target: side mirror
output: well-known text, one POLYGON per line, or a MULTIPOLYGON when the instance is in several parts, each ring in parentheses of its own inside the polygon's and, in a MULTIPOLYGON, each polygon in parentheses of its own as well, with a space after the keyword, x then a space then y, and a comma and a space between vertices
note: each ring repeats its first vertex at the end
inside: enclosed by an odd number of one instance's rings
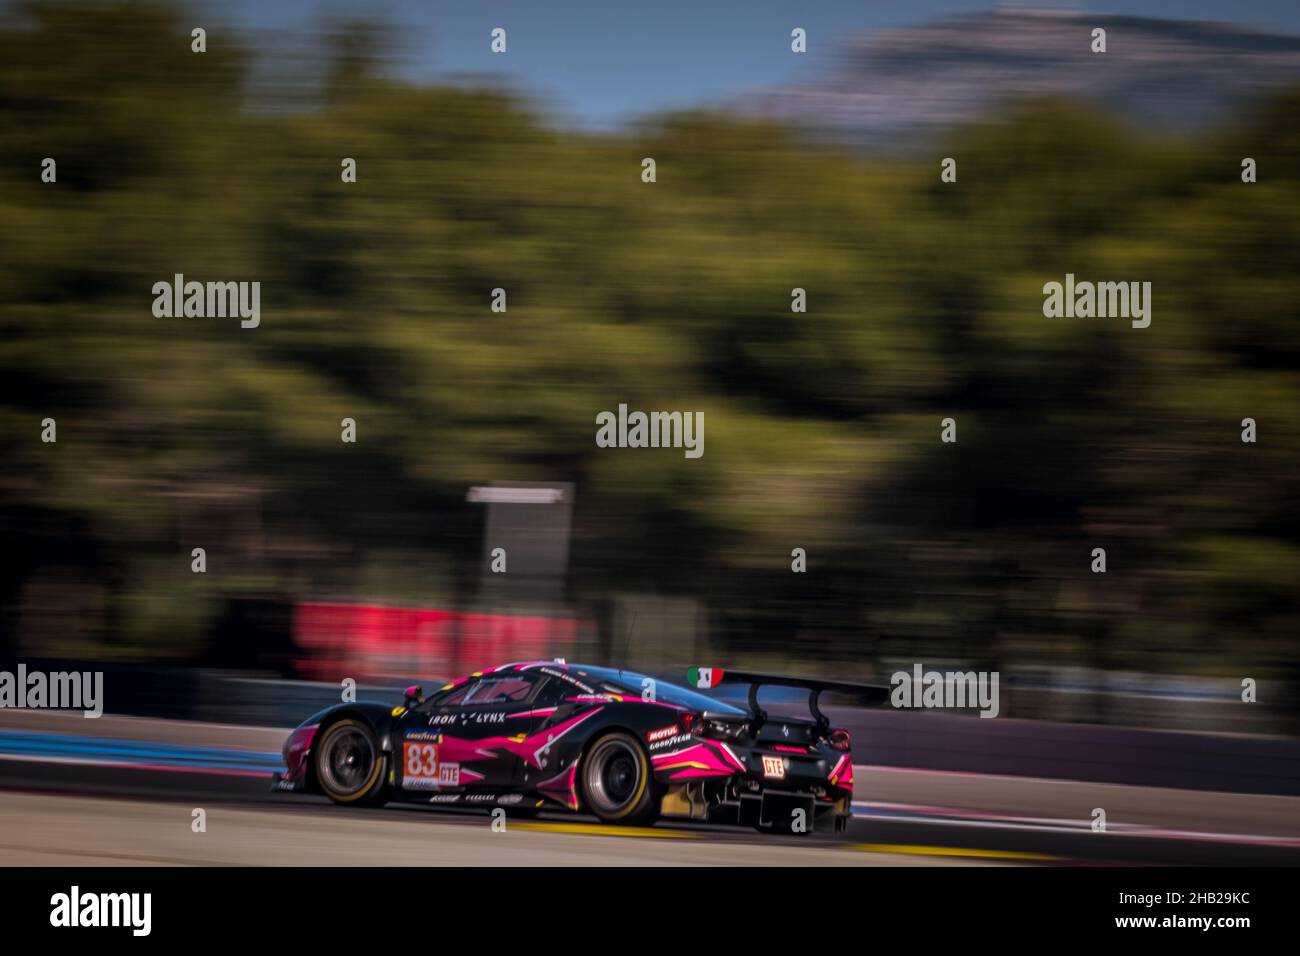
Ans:
POLYGON ((408 709, 422 702, 423 701, 422 688, 418 685, 412 685, 404 690, 405 705, 408 709))

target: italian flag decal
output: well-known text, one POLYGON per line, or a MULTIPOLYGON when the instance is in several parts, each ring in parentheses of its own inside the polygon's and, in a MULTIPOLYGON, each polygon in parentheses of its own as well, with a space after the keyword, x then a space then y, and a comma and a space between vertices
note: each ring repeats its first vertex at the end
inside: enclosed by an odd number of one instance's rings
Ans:
POLYGON ((688 669, 687 675, 689 684, 696 688, 706 689, 715 687, 723 681, 724 669, 712 667, 693 667, 688 669))

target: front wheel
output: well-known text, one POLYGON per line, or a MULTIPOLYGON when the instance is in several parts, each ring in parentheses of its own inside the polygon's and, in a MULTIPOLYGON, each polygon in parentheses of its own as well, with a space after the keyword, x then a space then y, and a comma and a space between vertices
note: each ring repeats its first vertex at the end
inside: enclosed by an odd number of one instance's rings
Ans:
POLYGON ((386 762, 375 733, 366 723, 353 719, 345 719, 329 726, 314 749, 314 757, 316 777, 322 791, 335 803, 377 805, 385 800, 384 771, 386 762))
POLYGON ((583 760, 580 777, 584 806, 604 822, 634 825, 649 825, 658 817, 657 791, 646 752, 637 739, 625 733, 615 732, 601 737, 593 743, 583 760))

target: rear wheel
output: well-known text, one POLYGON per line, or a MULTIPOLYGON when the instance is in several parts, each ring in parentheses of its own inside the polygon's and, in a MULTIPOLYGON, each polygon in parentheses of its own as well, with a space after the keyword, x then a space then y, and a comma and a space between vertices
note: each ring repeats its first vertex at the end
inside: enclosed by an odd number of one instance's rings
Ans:
POLYGON ((637 739, 625 733, 615 732, 601 737, 592 744, 583 760, 580 779, 584 806, 604 822, 634 825, 650 825, 658 816, 657 790, 645 750, 637 739))
POLYGON ((384 775, 386 762, 375 733, 366 723, 353 719, 345 719, 328 726, 314 750, 314 762, 317 781, 322 791, 336 803, 348 804, 379 805, 386 797, 384 775))

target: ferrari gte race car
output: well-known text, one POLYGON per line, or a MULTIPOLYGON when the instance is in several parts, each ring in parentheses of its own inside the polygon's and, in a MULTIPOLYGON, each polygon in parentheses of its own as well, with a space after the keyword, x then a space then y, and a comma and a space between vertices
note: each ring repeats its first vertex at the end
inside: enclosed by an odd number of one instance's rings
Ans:
POLYGON ((833 727, 817 705, 822 692, 845 694, 867 704, 884 701, 888 688, 701 668, 688 670, 688 683, 703 690, 730 684, 749 685, 747 710, 684 687, 628 671, 553 661, 502 664, 456 680, 426 697, 412 686, 400 705, 363 702, 337 704, 312 716, 291 733, 284 746, 285 773, 276 775, 275 789, 321 793, 340 804, 375 805, 394 800, 441 805, 501 807, 524 816, 551 809, 587 812, 608 823, 647 825, 662 816, 733 822, 762 829, 810 832, 820 824, 844 828, 851 812, 853 769, 848 732, 833 727), (806 689, 810 719, 770 716, 759 706, 758 691, 764 684, 806 689))

